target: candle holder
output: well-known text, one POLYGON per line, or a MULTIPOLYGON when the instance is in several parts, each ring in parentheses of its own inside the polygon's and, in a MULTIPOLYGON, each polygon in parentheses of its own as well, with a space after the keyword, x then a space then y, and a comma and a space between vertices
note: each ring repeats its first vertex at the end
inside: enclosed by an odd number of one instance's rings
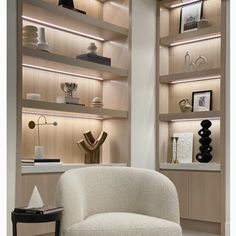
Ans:
POLYGON ((43 159, 44 157, 44 146, 41 146, 40 137, 40 128, 38 127, 45 125, 52 125, 57 126, 57 122, 49 123, 47 121, 46 117, 44 115, 40 115, 38 118, 37 123, 36 123, 33 121, 29 121, 28 126, 30 129, 34 129, 37 126, 38 129, 37 130, 38 138, 37 136, 37 141, 38 145, 36 146, 35 147, 35 158, 38 159, 43 159), (42 119, 44 119, 44 121, 42 122, 39 121, 42 119))
POLYGON ((172 145, 172 159, 171 163, 176 164, 178 164, 179 163, 178 158, 178 152, 177 154, 178 150, 177 146, 179 137, 171 137, 172 145), (175 146, 175 156, 174 153, 174 141, 176 145, 175 146))

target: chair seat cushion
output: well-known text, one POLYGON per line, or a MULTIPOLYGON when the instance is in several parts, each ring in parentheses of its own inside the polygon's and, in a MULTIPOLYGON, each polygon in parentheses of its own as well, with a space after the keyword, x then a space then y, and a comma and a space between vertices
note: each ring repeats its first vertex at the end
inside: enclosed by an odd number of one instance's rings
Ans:
POLYGON ((87 218, 83 221, 79 223, 75 224, 71 226, 65 230, 65 236, 127 236, 182 236, 182 230, 180 226, 176 223, 166 220, 154 217, 139 214, 129 213, 115 212, 113 213, 102 213, 93 215, 87 218))

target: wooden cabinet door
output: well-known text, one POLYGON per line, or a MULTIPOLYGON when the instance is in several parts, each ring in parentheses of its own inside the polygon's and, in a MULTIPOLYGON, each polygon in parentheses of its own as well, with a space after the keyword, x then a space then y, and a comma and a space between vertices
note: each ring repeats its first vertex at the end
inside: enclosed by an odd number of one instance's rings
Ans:
POLYGON ((208 172, 189 172, 189 218, 191 219, 208 221, 213 222, 220 222, 220 173, 208 172))
POLYGON ((188 197, 188 172, 180 171, 161 171, 161 173, 168 177, 174 184, 177 190, 179 200, 180 210, 180 214, 181 218, 188 218, 188 204, 189 206, 188 197))

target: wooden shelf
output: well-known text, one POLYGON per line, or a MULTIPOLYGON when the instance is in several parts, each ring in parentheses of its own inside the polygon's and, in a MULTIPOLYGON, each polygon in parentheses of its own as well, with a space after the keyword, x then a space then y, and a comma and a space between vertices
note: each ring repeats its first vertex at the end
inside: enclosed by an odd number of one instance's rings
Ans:
POLYGON ((23 64, 36 66, 44 68, 49 68, 55 70, 62 70, 69 73, 75 73, 90 77, 95 77, 102 78, 107 80, 118 79, 126 79, 128 75, 128 70, 122 69, 91 62, 74 58, 72 58, 52 53, 44 52, 45 51, 36 50, 24 47, 22 50, 23 58, 23 64))
POLYGON ((183 44, 191 43, 208 39, 217 38, 221 37, 221 31, 219 27, 207 27, 209 28, 199 29, 195 31, 188 32, 172 36, 164 37, 160 38, 160 45, 167 46, 175 46, 183 44))
POLYGON ((208 118, 215 118, 219 119, 221 115, 222 114, 218 111, 208 111, 204 112, 192 112, 178 113, 160 114, 159 116, 159 120, 162 121, 166 122, 173 121, 177 121, 192 120, 196 120, 208 118))
MULTIPOLYGON (((178 4, 179 6, 177 7, 181 7, 190 3, 187 1, 183 2, 182 0, 160 0, 159 3, 161 7, 164 7, 168 9, 175 8, 171 6, 176 5, 178 4)), ((198 0, 196 0, 197 3, 198 0)))
POLYGON ((128 29, 106 22, 102 21, 102 20, 67 9, 60 6, 49 4, 40 0, 23 0, 23 15, 31 18, 35 20, 40 21, 46 22, 54 26, 58 26, 78 32, 82 34, 85 34, 100 38, 101 41, 110 40, 121 37, 128 37, 128 29))
POLYGON ((112 119, 110 118, 119 119, 123 119, 128 117, 128 113, 127 111, 115 110, 103 108, 98 108, 82 106, 79 105, 65 104, 56 103, 40 101, 24 100, 22 100, 22 104, 23 112, 28 113, 46 113, 51 115, 80 117, 83 118, 104 119, 112 119), (70 113, 70 115, 67 114, 70 113))
POLYGON ((24 174, 28 174, 47 173, 61 173, 71 169, 83 168, 85 167, 104 166, 111 166, 120 167, 120 166, 124 167, 128 165, 125 163, 120 163, 96 164, 55 164, 47 164, 43 163, 45 164, 38 164, 34 166, 21 166, 21 173, 24 174))
POLYGON ((160 169, 163 170, 186 170, 203 171, 214 171, 219 172, 220 170, 220 164, 214 163, 199 163, 195 162, 197 163, 182 163, 178 164, 166 163, 160 163, 160 169))
POLYGON ((219 79, 217 78, 221 77, 221 69, 219 68, 215 68, 217 69, 202 70, 204 71, 189 72, 174 74, 168 75, 164 75, 159 77, 160 83, 167 83, 165 84, 178 83, 187 82, 204 80, 213 79, 219 79))

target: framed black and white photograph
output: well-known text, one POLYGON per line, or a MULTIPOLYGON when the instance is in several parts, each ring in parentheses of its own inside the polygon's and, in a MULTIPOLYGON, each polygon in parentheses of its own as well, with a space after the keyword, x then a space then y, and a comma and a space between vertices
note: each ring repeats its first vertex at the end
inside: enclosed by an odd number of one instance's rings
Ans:
POLYGON ((180 30, 179 28, 180 33, 196 30, 198 27, 198 23, 201 18, 203 15, 203 2, 201 1, 195 3, 186 5, 182 7, 180 17, 180 30))
POLYGON ((204 111, 210 111, 212 108, 212 90, 208 90, 206 91, 197 91, 192 93, 192 110, 193 112, 204 111))

